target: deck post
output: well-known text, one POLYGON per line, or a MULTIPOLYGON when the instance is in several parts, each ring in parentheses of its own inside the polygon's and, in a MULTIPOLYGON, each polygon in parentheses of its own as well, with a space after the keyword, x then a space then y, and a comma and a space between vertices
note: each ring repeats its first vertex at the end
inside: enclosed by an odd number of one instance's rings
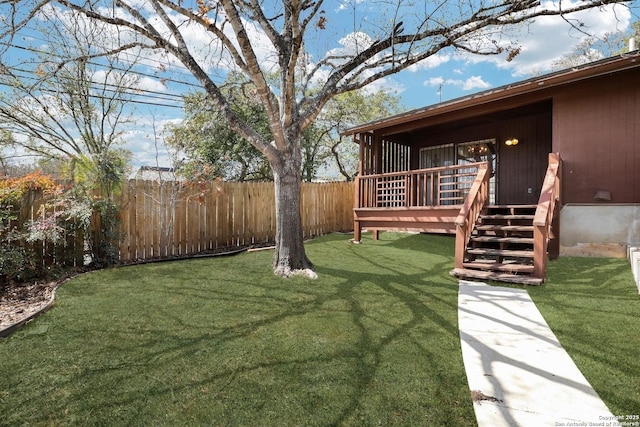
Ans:
POLYGON ((382 173, 382 138, 380 134, 374 133, 373 140, 373 173, 378 174, 382 173))
POLYGON ((532 276, 545 280, 546 276, 547 252, 549 250, 549 258, 556 258, 559 248, 559 229, 559 211, 562 199, 561 188, 562 161, 559 153, 549 153, 549 163, 544 180, 533 223, 534 227, 534 272, 532 276))
POLYGON ((557 197, 554 204, 554 208, 552 216, 550 235, 551 240, 548 248, 549 254, 549 259, 554 260, 558 258, 560 254, 560 213, 563 203, 562 197, 563 163, 559 153, 549 153, 549 163, 554 162, 558 164, 558 168, 556 178, 554 191, 557 197))
POLYGON ((360 221, 357 220, 356 209, 360 207, 361 201, 361 195, 360 197, 361 191, 361 174, 355 177, 354 184, 355 184, 354 199, 354 209, 353 213, 354 217, 354 237, 353 241, 356 243, 361 243, 361 226, 360 221))
POLYGON ((542 279, 546 279, 546 272, 547 250, 545 242, 547 241, 546 230, 546 226, 534 225, 534 268, 533 277, 542 279))
POLYGON ((356 243, 360 243, 361 241, 361 230, 360 221, 354 220, 354 237, 353 242, 356 243))
POLYGON ((465 230, 466 224, 464 225, 456 225, 456 231, 455 254, 455 268, 464 268, 464 259, 467 242, 466 237, 465 230))

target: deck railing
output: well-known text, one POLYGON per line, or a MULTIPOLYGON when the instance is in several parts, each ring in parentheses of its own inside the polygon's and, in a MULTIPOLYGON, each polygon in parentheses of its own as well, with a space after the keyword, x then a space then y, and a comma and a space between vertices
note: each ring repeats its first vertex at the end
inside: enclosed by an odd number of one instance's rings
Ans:
POLYGON ((489 201, 489 192, 490 172, 487 163, 483 163, 480 167, 465 201, 455 222, 456 227, 455 268, 463 268, 465 250, 468 244, 475 225, 480 214, 483 209, 489 201))
MULTIPOLYGON (((554 222, 554 217, 558 216, 557 211, 561 205, 561 190, 562 160, 559 153, 550 153, 548 166, 533 222, 534 228, 534 277, 545 279, 546 274, 547 251, 550 238, 553 237, 556 245, 559 233, 557 217, 554 222)), ((557 251, 549 249, 550 257, 556 256, 557 251)))
POLYGON ((392 173, 358 176, 356 182, 356 208, 386 208, 447 206, 462 205, 473 184, 479 169, 484 163, 471 163, 473 164, 457 165, 392 173))

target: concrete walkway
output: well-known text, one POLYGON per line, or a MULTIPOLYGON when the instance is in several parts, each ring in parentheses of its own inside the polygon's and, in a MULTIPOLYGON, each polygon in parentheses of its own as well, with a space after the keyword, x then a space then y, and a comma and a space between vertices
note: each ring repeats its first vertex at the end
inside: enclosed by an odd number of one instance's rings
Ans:
POLYGON ((464 362, 479 427, 525 426, 618 425, 611 413, 562 347, 525 290, 500 287, 493 287, 477 282, 459 281, 459 326, 464 362))

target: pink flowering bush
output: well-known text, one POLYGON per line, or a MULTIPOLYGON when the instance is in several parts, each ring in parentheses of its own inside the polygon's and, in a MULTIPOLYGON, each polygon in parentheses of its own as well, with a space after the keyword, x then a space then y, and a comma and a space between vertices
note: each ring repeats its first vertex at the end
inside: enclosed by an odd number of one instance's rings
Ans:
POLYGON ((52 178, 36 172, 19 178, 0 177, 0 283, 5 284, 30 280, 43 274, 42 267, 36 262, 37 258, 33 253, 33 246, 25 245, 26 239, 21 227, 18 223, 20 206, 24 195, 32 191, 40 191, 47 197, 55 194, 61 189, 52 178))

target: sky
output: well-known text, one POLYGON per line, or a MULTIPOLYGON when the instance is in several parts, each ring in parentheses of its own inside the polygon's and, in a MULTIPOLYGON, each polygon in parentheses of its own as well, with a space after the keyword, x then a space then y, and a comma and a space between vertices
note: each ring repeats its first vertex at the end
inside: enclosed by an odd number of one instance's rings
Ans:
MULTIPOLYGON (((397 94, 406 109, 418 108, 497 87, 549 72, 554 61, 571 53, 585 36, 559 17, 539 17, 532 23, 521 27, 513 40, 520 48, 520 53, 508 62, 506 55, 490 56, 473 56, 461 53, 449 53, 438 55, 373 84, 372 89, 385 88, 397 94)), ((168 123, 177 124, 182 120, 183 114, 176 96, 197 89, 197 85, 179 69, 171 69, 171 64, 166 62, 169 69, 158 74, 157 66, 161 59, 149 57, 149 67, 139 84, 141 89, 155 93, 152 98, 148 92, 141 98, 149 104, 136 104, 132 112, 134 120, 123 132, 125 147, 133 153, 132 165, 136 168, 141 165, 171 166, 171 160, 160 138, 154 138, 154 125, 157 131, 168 123), (192 86, 159 80, 168 77, 191 82, 192 86)), ((638 20, 638 0, 634 0, 631 10, 619 5, 581 12, 579 18, 584 24, 584 29, 597 37, 602 37, 607 33, 627 30, 631 23, 638 20)), ((332 36, 316 38, 313 48, 317 52, 345 49, 350 40, 339 32, 350 24, 342 21, 354 19, 353 15, 347 14, 340 3, 328 1, 324 4, 332 36)), ((363 12, 360 19, 367 20, 367 0, 356 0, 351 4, 358 4, 363 12)), ((201 41, 198 34, 190 34, 194 43, 201 41)), ((268 61, 268 47, 257 46, 264 49, 264 59, 268 61)), ((204 50, 200 53, 204 57, 210 53, 204 50)))

